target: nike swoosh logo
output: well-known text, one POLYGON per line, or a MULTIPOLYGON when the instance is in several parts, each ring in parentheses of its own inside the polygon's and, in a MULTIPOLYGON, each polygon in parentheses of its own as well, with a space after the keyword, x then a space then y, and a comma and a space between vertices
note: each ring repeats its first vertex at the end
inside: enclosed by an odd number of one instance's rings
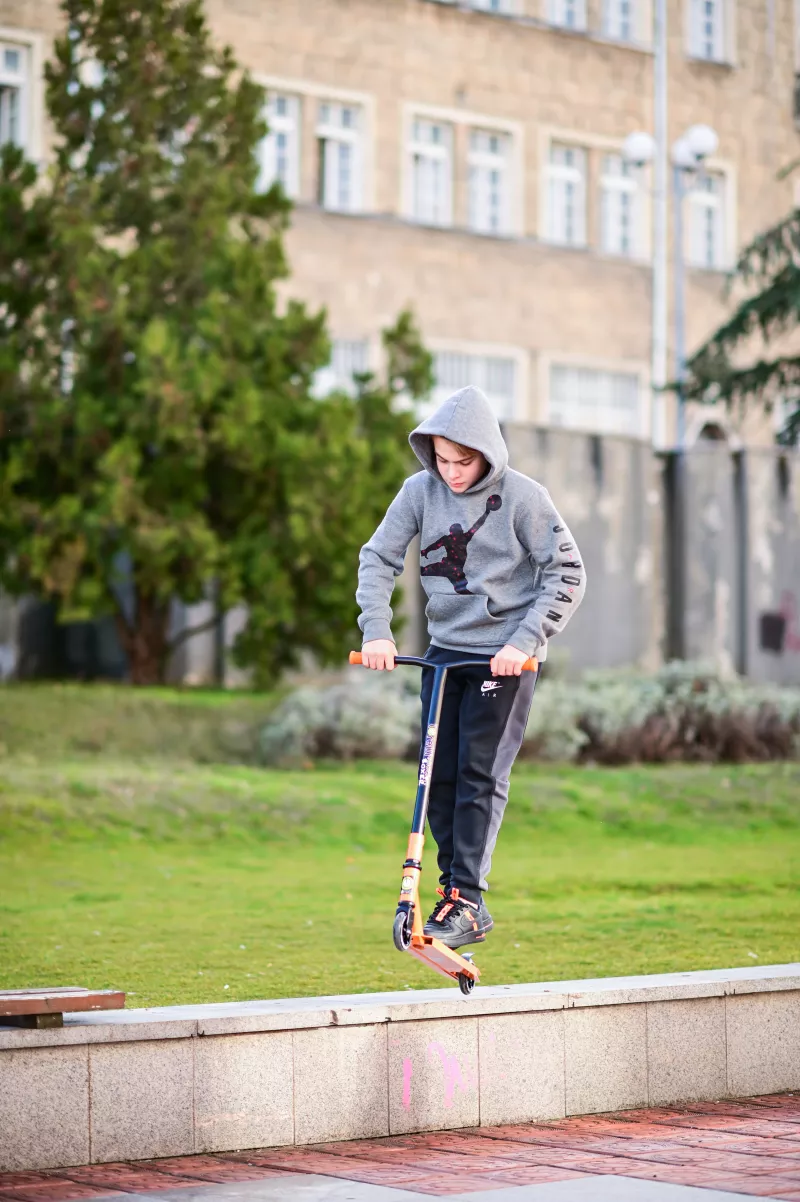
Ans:
POLYGON ((493 682, 484 682, 481 686, 481 692, 484 693, 495 690, 502 687, 499 683, 493 682))

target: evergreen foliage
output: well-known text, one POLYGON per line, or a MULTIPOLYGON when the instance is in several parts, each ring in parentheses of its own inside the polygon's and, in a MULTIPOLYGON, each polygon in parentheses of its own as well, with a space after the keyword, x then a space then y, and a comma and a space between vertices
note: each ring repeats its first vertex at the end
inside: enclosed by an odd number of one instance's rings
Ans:
POLYGON ((62 621, 113 612, 134 683, 157 682, 182 635, 170 640, 170 602, 195 603, 214 593, 217 614, 244 603, 250 616, 235 653, 259 680, 272 677, 306 649, 325 661, 342 657, 355 627, 354 579, 357 555, 406 473, 408 415, 398 403, 398 395, 422 396, 431 385, 431 362, 408 313, 385 335, 389 379, 361 378, 357 395, 314 396, 314 375, 330 355, 324 316, 295 301, 279 304, 275 287, 289 274, 281 241, 291 207, 278 185, 258 193, 256 147, 266 133, 263 92, 210 37, 200 0, 145 0, 133 7, 110 0, 63 0, 64 30, 46 70, 47 104, 55 135, 54 163, 43 177, 13 147, 3 150, 0 172, 0 585, 15 595, 30 593, 56 602, 62 621))
POLYGON ((685 395, 689 398, 740 406, 753 399, 770 409, 777 404, 785 405, 785 421, 779 436, 781 442, 795 445, 800 437, 800 354, 783 353, 767 356, 767 347, 795 332, 800 322, 800 209, 796 209, 788 218, 761 234, 742 252, 732 282, 743 286, 747 294, 729 319, 722 324, 691 359, 685 395), (753 343, 761 343, 763 353, 747 366, 736 366, 733 361, 737 351, 742 359, 753 343))

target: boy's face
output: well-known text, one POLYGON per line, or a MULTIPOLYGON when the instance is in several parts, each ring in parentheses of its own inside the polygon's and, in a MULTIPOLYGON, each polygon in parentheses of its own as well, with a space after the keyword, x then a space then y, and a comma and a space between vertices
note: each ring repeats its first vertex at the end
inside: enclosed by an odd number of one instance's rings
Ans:
POLYGON ((480 452, 472 450, 467 454, 453 443, 441 436, 432 436, 436 465, 444 481, 454 493, 463 493, 480 480, 487 468, 487 461, 480 452))

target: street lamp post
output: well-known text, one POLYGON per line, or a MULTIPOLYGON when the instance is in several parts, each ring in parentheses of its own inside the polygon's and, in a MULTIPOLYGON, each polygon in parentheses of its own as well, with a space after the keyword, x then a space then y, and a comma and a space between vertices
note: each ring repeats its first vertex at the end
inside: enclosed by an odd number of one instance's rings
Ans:
MULTIPOLYGON (((696 175, 701 179, 705 160, 716 151, 719 142, 716 132, 706 124, 692 125, 673 145, 671 151, 672 176, 673 242, 673 340, 674 372, 677 389, 676 444, 682 451, 685 443, 685 403, 684 384, 686 373, 685 267, 684 225, 683 219, 684 201, 693 186, 686 182, 696 175)), ((653 252, 654 289, 653 294, 653 389, 657 390, 666 384, 666 370, 662 376, 659 368, 667 363, 665 345, 661 359, 661 348, 665 343, 666 315, 666 227, 660 221, 656 223, 653 252)), ((659 163, 659 142, 646 132, 636 131, 627 137, 623 146, 623 158, 640 167, 652 162, 659 163)), ((656 216, 660 216, 658 207, 661 200, 657 186, 655 190, 656 216)))
POLYGON ((685 242, 683 212, 686 192, 684 184, 684 170, 674 159, 673 146, 672 177, 673 227, 673 285, 674 289, 673 316, 674 357, 677 410, 676 415, 676 442, 679 449, 683 449, 685 442, 685 389, 686 367, 685 298, 685 269, 684 254, 685 242))
POLYGON ((693 187, 691 182, 695 175, 702 180, 703 165, 707 157, 714 154, 718 145, 717 133, 710 126, 699 124, 693 126, 673 144, 671 151, 672 170, 674 235, 674 348, 677 401, 677 422, 676 441, 679 449, 684 449, 686 430, 685 405, 686 350, 684 200, 693 187))
MULTIPOLYGON (((666 613, 666 650, 668 658, 684 658, 686 651, 686 500, 687 489, 685 443, 685 397, 686 359, 684 235, 683 214, 684 200, 692 185, 688 182, 696 173, 702 178, 703 165, 707 157, 715 152, 718 142, 717 134, 707 125, 694 125, 673 144, 671 152, 672 178, 674 293, 673 316, 673 342, 677 391, 676 454, 670 457, 670 485, 666 542, 670 582, 666 613)), ((666 313, 656 307, 658 277, 664 307, 666 291, 666 221, 654 224, 654 252, 653 361, 656 366, 655 350, 666 333, 666 313), (663 327, 656 327, 656 320, 663 320, 663 327)), ((623 154, 626 160, 636 165, 662 161, 664 146, 647 133, 635 132, 624 141, 623 154)), ((654 394, 658 382, 654 371, 654 394)), ((656 205, 660 199, 656 188, 656 205)))
POLYGON ((653 167, 653 239, 651 361, 651 441, 656 447, 664 444, 663 391, 667 384, 668 322, 668 304, 667 300, 668 278, 667 226, 668 220, 668 156, 667 152, 668 100, 668 25, 667 0, 654 0, 653 18, 654 58, 654 76, 653 112, 654 120, 653 167))

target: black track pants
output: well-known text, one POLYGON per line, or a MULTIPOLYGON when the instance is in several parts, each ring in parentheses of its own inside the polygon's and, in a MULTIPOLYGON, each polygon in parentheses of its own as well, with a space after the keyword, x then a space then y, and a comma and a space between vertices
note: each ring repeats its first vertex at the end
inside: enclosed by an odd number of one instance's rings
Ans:
MULTIPOLYGON (((538 674, 527 671, 518 676, 492 677, 488 665, 457 669, 447 675, 431 782, 428 815, 429 827, 438 847, 438 862, 441 885, 457 887, 469 901, 478 901, 486 885, 493 852, 508 797, 510 771, 521 744, 538 674)), ((422 670, 422 740, 424 744, 434 673, 429 670, 422 670)), ((435 664, 481 657, 431 646, 424 657, 435 664)))

